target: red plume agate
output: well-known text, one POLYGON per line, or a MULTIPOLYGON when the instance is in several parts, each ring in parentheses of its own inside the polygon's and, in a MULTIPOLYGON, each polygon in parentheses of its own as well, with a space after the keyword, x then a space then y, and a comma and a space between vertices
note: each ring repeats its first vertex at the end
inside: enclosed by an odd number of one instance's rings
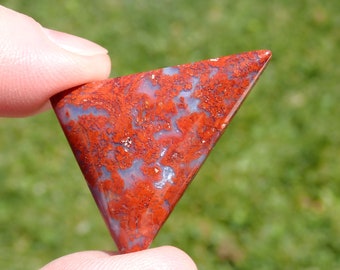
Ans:
POLYGON ((154 238, 204 161, 212 148, 225 129, 271 57, 271 53, 265 50, 261 50, 160 69, 86 84, 61 93, 51 98, 54 109, 100 211, 120 252, 125 253, 148 248, 154 238))

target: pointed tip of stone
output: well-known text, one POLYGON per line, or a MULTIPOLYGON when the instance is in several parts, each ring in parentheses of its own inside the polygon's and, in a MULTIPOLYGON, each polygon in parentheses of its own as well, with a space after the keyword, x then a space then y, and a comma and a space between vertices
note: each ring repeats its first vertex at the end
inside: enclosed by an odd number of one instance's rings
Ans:
POLYGON ((258 77, 259 76, 260 76, 262 72, 263 72, 266 67, 272 56, 272 52, 269 50, 259 50, 257 51, 256 51, 258 56, 260 60, 258 61, 261 63, 262 67, 259 71, 258 77))
POLYGON ((270 60, 272 56, 272 52, 269 50, 263 49, 265 50, 258 50, 257 53, 259 57, 264 63, 265 64, 270 60))
POLYGON ((258 52, 261 58, 262 57, 268 59, 272 56, 272 52, 271 51, 266 49, 261 49, 263 50, 258 50, 258 52))

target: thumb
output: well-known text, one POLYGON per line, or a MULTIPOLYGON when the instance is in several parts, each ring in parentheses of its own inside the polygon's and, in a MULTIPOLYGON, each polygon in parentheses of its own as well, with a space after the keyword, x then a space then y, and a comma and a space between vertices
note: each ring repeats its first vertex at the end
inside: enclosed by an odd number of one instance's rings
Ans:
POLYGON ((137 252, 121 255, 114 255, 99 251, 87 251, 71 254, 60 258, 50 263, 41 269, 42 270, 89 270, 128 270, 193 270, 197 270, 197 267, 188 255, 182 251, 174 247, 168 246, 161 247, 137 252))
POLYGON ((104 79, 108 77, 110 72, 110 60, 105 49, 96 44, 84 39, 78 37, 44 28, 31 18, 1 6, 0 7, 0 116, 24 116, 36 113, 40 110, 47 104, 50 97, 60 91, 91 81, 104 79))

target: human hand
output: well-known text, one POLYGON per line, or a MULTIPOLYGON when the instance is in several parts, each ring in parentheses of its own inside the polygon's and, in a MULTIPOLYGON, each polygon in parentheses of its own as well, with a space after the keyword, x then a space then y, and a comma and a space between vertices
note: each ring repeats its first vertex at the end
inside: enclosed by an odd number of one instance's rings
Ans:
MULTIPOLYGON (((39 112, 49 107, 49 98, 60 91, 91 81, 104 79, 108 77, 110 72, 110 60, 105 49, 87 40, 63 33, 44 28, 31 18, 6 8, 0 5, 0 116, 28 116, 39 112)), ((134 270, 153 269, 168 270, 172 269, 185 270, 197 269, 193 261, 182 251, 176 248, 167 246, 121 255, 100 251, 87 251, 71 254, 60 258, 46 265, 42 270, 66 270, 89 269, 94 270, 99 269, 103 270, 108 269, 114 270, 123 269, 134 270)))
POLYGON ((0 116, 27 116, 41 111, 49 106, 49 98, 53 95, 63 90, 91 81, 105 79, 109 76, 111 63, 107 54, 107 50, 94 43, 78 37, 44 28, 31 18, 6 8, 0 5, 0 73, 1 77, 0 84, 0 116))

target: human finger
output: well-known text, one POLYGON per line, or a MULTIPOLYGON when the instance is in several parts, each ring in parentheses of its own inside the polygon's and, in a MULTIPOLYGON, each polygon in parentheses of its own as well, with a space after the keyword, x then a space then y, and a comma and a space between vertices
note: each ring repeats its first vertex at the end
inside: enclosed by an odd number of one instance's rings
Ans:
POLYGON ((26 116, 38 112, 45 106, 51 96, 63 90, 91 81, 99 80, 107 78, 110 73, 110 60, 106 49, 88 40, 64 33, 44 28, 32 18, 1 6, 0 7, 0 116, 26 116))
POLYGON ((109 270, 163 270, 198 270, 195 264, 189 256, 181 250, 177 248, 169 246, 165 246, 163 247, 155 248, 122 255, 115 255, 101 251, 88 251, 80 252, 68 255, 55 260, 44 267, 40 270, 57 270, 61 269, 66 270, 109 270))

